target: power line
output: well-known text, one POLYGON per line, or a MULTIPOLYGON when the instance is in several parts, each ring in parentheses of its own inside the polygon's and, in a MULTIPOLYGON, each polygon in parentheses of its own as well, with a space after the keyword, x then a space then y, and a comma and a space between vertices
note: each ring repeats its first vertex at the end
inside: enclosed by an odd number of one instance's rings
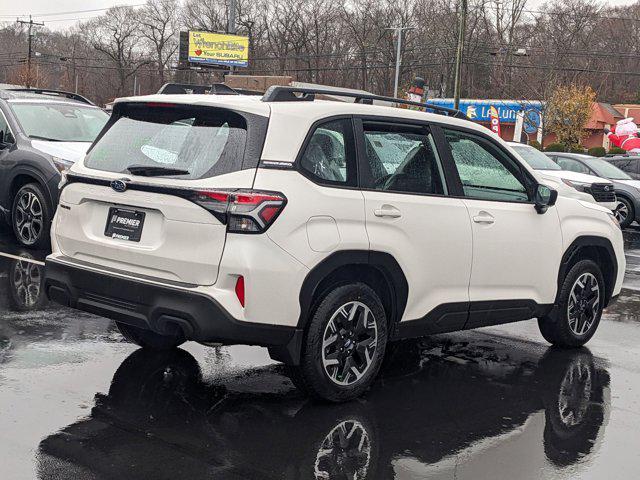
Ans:
MULTIPOLYGON (((99 12, 108 10, 112 8, 129 7, 137 7, 144 6, 146 3, 142 3, 138 4, 122 4, 116 5, 109 7, 92 9, 69 11, 53 13, 30 14, 31 17, 44 17, 74 14, 86 13, 99 12)), ((0 17, 7 18, 12 18, 29 16, 29 14, 12 14, 10 15, 4 14, 0 16, 0 17)))

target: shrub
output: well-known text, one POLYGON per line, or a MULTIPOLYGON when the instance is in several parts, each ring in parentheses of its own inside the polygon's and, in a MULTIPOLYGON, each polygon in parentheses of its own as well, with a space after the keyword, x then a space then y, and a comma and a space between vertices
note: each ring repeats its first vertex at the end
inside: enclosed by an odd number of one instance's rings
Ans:
POLYGON ((580 145, 574 145, 570 147, 569 152, 571 153, 575 153, 584 154, 585 152, 585 148, 580 145))
POLYGON ((597 147, 592 147, 588 149, 587 153, 592 156, 597 157, 602 157, 606 155, 606 151, 604 147, 599 146, 597 147))
POLYGON ((623 154, 628 153, 623 149, 615 146, 611 146, 608 152, 610 154, 623 154))
POLYGON ((537 149, 538 150, 542 150, 542 145, 536 140, 534 140, 529 142, 529 145, 537 149))
POLYGON ((550 152, 566 152, 567 150, 566 146, 564 144, 560 143, 550 143, 545 149, 545 151, 550 152))

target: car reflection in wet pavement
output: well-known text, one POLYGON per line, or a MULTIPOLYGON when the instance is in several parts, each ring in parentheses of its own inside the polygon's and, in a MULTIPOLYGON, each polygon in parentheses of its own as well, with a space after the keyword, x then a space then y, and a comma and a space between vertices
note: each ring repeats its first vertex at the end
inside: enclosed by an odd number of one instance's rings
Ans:
POLYGON ((640 325, 637 318, 640 294, 628 289, 609 310, 588 349, 565 351, 547 347, 533 321, 396 343, 389 349, 379 381, 360 400, 341 405, 327 405, 308 400, 292 386, 281 365, 271 362, 263 349, 241 346, 210 348, 191 343, 170 353, 146 352, 124 342, 109 321, 46 303, 42 291, 43 268, 28 252, 12 251, 17 258, 0 258, 0 437, 3 478, 79 479, 270 478, 276 479, 559 478, 633 478, 640 463, 638 454, 640 325))

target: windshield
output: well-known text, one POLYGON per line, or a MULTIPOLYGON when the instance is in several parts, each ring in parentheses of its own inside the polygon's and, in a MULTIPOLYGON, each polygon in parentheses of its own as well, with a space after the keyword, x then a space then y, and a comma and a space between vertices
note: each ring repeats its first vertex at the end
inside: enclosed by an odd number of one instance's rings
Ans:
POLYGON ((108 114, 99 108, 69 103, 22 103, 12 102, 11 106, 25 134, 33 139, 67 142, 93 142, 109 118, 108 114))
POLYGON ((554 162, 548 157, 546 155, 535 148, 527 145, 510 145, 534 170, 561 170, 561 167, 554 162))
POLYGON ((601 159, 595 158, 593 159, 589 159, 587 163, 599 176, 613 180, 628 180, 633 179, 629 175, 615 166, 608 162, 601 159))
POLYGON ((147 170, 155 176, 177 176, 182 179, 206 178, 241 170, 247 133, 246 120, 240 115, 225 109, 201 107, 167 105, 151 106, 136 104, 127 107, 89 152, 85 160, 85 166, 99 170, 122 173, 147 170), (164 169, 167 173, 162 175, 164 169))

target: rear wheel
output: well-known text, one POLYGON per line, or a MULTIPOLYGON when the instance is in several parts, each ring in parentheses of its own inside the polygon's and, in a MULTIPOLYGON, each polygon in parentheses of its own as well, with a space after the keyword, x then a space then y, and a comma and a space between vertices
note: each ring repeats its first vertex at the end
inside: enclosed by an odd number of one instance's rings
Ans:
POLYGON ((335 288, 326 295, 314 313, 306 333, 300 366, 293 368, 293 380, 298 387, 315 397, 334 402, 346 401, 355 398, 361 394, 371 385, 377 374, 383 359, 387 338, 387 321, 384 309, 376 293, 366 285, 359 282, 335 288))
POLYGON ((51 212, 51 208, 40 185, 36 183, 30 183, 20 188, 13 200, 11 220, 14 233, 18 242, 27 247, 40 248, 46 248, 49 244, 49 235, 50 225, 52 217, 51 212))
POLYGON ((164 335, 148 330, 139 328, 120 322, 116 322, 117 328, 126 340, 139 346, 145 348, 152 350, 170 350, 180 345, 185 342, 185 336, 181 333, 176 333, 168 335, 164 335))
POLYGON ((619 203, 614 212, 614 214, 619 223, 621 228, 625 228, 629 226, 634 220, 635 216, 635 211, 633 205, 629 200, 624 197, 619 196, 618 199, 619 203))
POLYGON ((591 260, 581 260, 570 269, 561 286, 556 311, 552 314, 538 319, 540 330, 544 338, 552 344, 564 347, 578 347, 587 343, 594 334, 598 326, 604 304, 604 280, 599 266, 591 260))

